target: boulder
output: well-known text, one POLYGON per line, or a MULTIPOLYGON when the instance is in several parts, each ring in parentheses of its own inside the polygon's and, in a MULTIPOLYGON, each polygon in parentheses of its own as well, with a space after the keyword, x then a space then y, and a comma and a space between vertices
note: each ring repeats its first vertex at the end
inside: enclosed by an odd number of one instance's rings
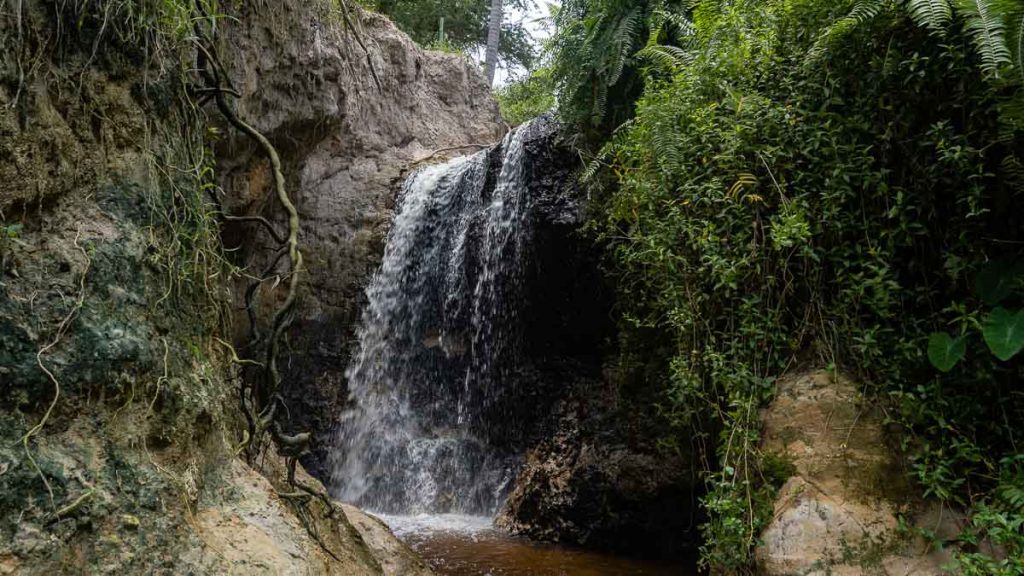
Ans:
POLYGON ((962 516, 954 513, 936 514, 934 507, 918 502, 899 459, 886 443, 881 415, 860 396, 856 383, 844 375, 825 371, 800 372, 778 380, 776 400, 761 414, 764 426, 763 449, 792 463, 795 471, 777 494, 772 521, 763 533, 756 554, 760 571, 768 576, 844 574, 921 575, 945 574, 943 567, 951 559, 948 552, 929 550, 924 542, 907 538, 898 530, 900 513, 928 529, 958 534, 962 516))
POLYGON ((565 396, 541 425, 544 435, 528 452, 511 494, 496 521, 499 527, 540 540, 566 543, 633 554, 669 557, 681 554, 696 538, 692 470, 685 456, 657 446, 657 432, 648 423, 640 422, 645 411, 639 406, 631 406, 620 397, 612 379, 583 379, 565 386, 565 396))
MULTIPOLYGON (((372 575, 399 576, 428 576, 432 573, 413 551, 399 541, 384 524, 353 507, 335 503, 334 519, 306 515, 305 521, 314 523, 320 542, 316 541, 284 500, 275 495, 273 487, 266 478, 238 460, 232 460, 226 479, 233 488, 229 497, 215 504, 201 507, 195 515, 196 533, 204 545, 201 557, 194 563, 202 565, 204 560, 229 574, 247 575, 300 576, 312 574, 346 576, 372 575)), ((301 472, 299 476, 304 483, 322 490, 322 485, 301 472)))

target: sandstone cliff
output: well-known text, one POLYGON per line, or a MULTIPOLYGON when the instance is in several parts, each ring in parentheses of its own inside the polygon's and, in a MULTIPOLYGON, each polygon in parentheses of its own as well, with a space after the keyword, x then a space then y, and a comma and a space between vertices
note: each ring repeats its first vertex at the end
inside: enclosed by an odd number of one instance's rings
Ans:
MULTIPOLYGON (((350 508, 300 507, 280 493, 287 490, 280 461, 272 452, 252 467, 235 456, 240 439, 236 373, 230 368, 231 309, 238 307, 229 277, 239 265, 259 264, 264 247, 253 228, 221 226, 215 206, 237 214, 277 215, 266 194, 264 165, 245 141, 232 134, 213 109, 197 107, 187 88, 193 80, 194 46, 189 43, 188 3, 120 3, 25 0, 0 9, 0 371, 0 573, 419 574, 428 570, 383 528, 350 508)), ((285 157, 290 184, 302 211, 310 281, 290 345, 296 351, 285 376, 299 382, 292 411, 296 429, 322 427, 302 402, 330 405, 341 397, 313 398, 307 392, 344 394, 335 381, 344 365, 346 333, 333 320, 351 318, 362 280, 372 268, 394 181, 410 164, 438 149, 491 140, 501 132, 495 105, 467 61, 421 51, 387 21, 352 8, 351 18, 365 51, 333 2, 234 3, 223 22, 219 48, 242 95, 237 113, 269 136, 285 157)))

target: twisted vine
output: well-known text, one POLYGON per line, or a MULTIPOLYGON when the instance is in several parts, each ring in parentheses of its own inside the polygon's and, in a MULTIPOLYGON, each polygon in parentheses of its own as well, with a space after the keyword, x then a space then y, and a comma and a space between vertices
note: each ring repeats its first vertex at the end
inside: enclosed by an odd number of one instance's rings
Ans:
POLYGON ((260 275, 252 279, 245 292, 245 304, 251 332, 249 347, 254 350, 264 347, 263 362, 239 358, 235 350, 231 350, 233 364, 253 366, 258 373, 257 378, 243 378, 239 390, 239 404, 248 426, 237 452, 246 454, 251 464, 262 453, 263 439, 268 434, 286 463, 288 484, 297 492, 279 493, 281 497, 295 504, 306 530, 325 552, 334 558, 339 559, 325 544, 311 520, 306 505, 311 496, 324 503, 329 518, 334 516, 335 506, 324 492, 307 485, 296 478, 297 460, 309 450, 312 435, 307 432, 291 435, 284 433, 277 419, 279 406, 284 406, 280 393, 282 378, 278 365, 281 338, 293 320, 304 259, 299 244, 300 216, 287 191, 281 158, 275 147, 264 134, 241 118, 230 105, 228 98, 240 98, 241 94, 231 85, 230 79, 218 57, 215 40, 215 27, 211 25, 209 35, 202 29, 202 22, 211 22, 200 0, 194 4, 200 16, 194 22, 197 69, 203 84, 192 89, 202 105, 212 99, 220 113, 230 125, 254 142, 270 164, 276 197, 288 216, 287 235, 281 235, 269 221, 261 217, 224 216, 224 221, 248 221, 260 224, 276 241, 278 248, 260 275), (275 270, 287 258, 287 269, 282 275, 288 278, 286 299, 272 312, 267 335, 260 334, 254 302, 255 296, 264 282, 276 276, 275 270))

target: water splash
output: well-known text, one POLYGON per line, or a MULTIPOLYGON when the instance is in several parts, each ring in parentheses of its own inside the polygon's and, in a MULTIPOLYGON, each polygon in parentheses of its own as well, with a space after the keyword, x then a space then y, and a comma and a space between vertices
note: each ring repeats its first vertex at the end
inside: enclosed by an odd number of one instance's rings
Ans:
POLYGON ((389 234, 381 267, 366 290, 369 300, 358 335, 359 349, 347 371, 352 406, 340 418, 331 464, 331 488, 335 496, 368 509, 391 514, 451 513, 493 515, 507 494, 520 460, 517 453, 500 442, 488 424, 516 381, 510 375, 520 351, 521 331, 518 315, 531 238, 524 152, 525 126, 508 135, 498 148, 423 169, 408 178, 400 195, 397 215, 389 234))

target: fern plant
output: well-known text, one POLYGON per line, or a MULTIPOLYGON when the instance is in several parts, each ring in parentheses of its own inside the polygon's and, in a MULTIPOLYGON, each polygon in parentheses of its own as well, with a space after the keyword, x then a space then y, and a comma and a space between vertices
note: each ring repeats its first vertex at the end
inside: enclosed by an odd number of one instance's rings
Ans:
POLYGON ((989 77, 998 78, 1003 70, 1015 63, 1020 68, 1022 47, 1024 47, 1024 4, 1019 0, 861 0, 855 4, 848 14, 826 29, 809 52, 809 61, 817 60, 833 39, 848 32, 852 28, 876 17, 884 10, 903 9, 919 25, 936 34, 943 36, 955 19, 961 21, 981 61, 981 68, 989 77))
POLYGON ((688 2, 677 0, 565 0, 555 18, 557 32, 552 41, 553 63, 552 72, 559 96, 559 111, 565 123, 586 139, 601 139, 632 115, 632 104, 640 95, 643 85, 637 71, 638 58, 662 56, 665 63, 682 54, 666 46, 655 48, 649 47, 649 38, 666 35, 661 43, 672 45, 668 35, 670 31, 676 35, 687 26, 685 18, 679 16, 688 2), (644 47, 651 48, 644 55, 637 55, 644 47))
POLYGON ((952 7, 948 0, 908 0, 907 5, 907 10, 911 16, 918 24, 936 32, 940 33, 946 29, 952 19, 952 7))
POLYGON ((646 46, 636 54, 638 58, 673 73, 693 61, 694 53, 691 48, 692 41, 696 33, 696 29, 691 20, 682 14, 662 9, 654 11, 650 20, 650 32, 646 46))
POLYGON ((991 0, 956 0, 957 13, 963 17, 965 29, 970 36, 976 49, 982 60, 982 68, 986 73, 998 76, 1000 68, 1011 63, 1010 51, 1005 38, 1005 7, 991 0))

